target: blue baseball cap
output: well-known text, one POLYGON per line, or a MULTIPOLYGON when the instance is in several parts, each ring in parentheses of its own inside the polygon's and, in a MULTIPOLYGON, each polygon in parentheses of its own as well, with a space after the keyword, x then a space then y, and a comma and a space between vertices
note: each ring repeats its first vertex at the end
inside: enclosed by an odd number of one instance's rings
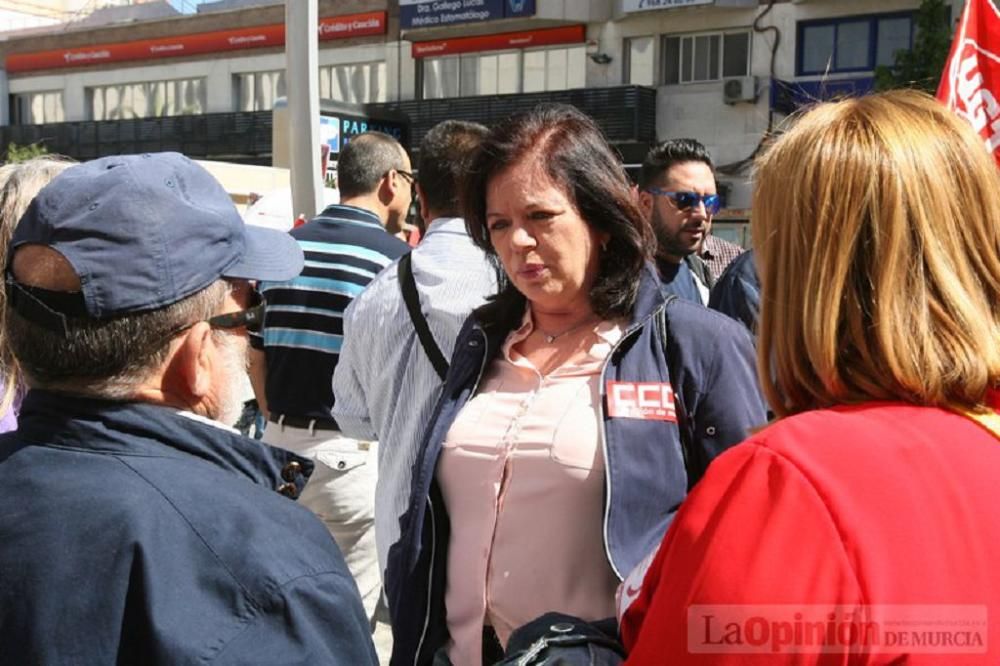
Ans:
POLYGON ((298 276, 303 266, 303 254, 297 242, 285 232, 245 225, 225 189, 203 167, 177 152, 105 157, 68 168, 41 190, 28 207, 15 230, 7 256, 8 280, 12 256, 20 246, 31 244, 44 245, 60 253, 73 268, 81 283, 82 313, 89 318, 102 319, 158 309, 180 301, 200 291, 221 278, 282 281, 298 276))

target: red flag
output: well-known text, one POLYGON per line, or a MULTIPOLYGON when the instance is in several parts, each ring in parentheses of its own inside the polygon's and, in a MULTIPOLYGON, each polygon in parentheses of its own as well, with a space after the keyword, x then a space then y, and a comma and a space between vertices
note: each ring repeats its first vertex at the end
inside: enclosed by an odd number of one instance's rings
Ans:
POLYGON ((1000 164, 1000 64, 1000 8, 997 0, 968 0, 965 7, 937 93, 937 98, 968 121, 981 136, 987 148, 1000 164))

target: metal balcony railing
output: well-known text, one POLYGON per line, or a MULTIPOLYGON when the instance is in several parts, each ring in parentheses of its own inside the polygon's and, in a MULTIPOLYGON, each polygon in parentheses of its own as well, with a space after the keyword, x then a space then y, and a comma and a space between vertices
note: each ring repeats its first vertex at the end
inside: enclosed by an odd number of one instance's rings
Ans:
POLYGON ((255 112, 221 113, 107 121, 89 121, 0 127, 0 150, 5 150, 10 142, 21 146, 40 143, 50 152, 66 155, 78 160, 86 160, 107 155, 167 151, 177 151, 194 158, 225 160, 269 164, 272 144, 272 115, 270 111, 255 112))
MULTIPOLYGON (((39 143, 49 151, 81 160, 116 154, 169 151, 178 151, 194 158, 270 164, 272 148, 272 112, 262 111, 192 115, 107 121, 68 122, 36 125, 16 125, 0 127, 0 153, 11 143, 22 146, 39 143)), ((613 144, 648 146, 656 140, 656 90, 638 86, 619 86, 533 93, 406 101, 363 105, 368 114, 374 116, 388 109, 404 112, 410 119, 412 148, 416 147, 430 128, 446 119, 470 120, 490 125, 517 112, 529 109, 541 103, 564 103, 574 105, 594 118, 613 144)))
POLYGON ((475 121, 489 126, 517 112, 528 110, 542 103, 563 103, 575 106, 595 119, 611 143, 636 142, 651 145, 656 139, 656 93, 655 89, 636 86, 619 86, 604 88, 585 88, 562 91, 463 97, 428 100, 416 100, 367 105, 372 112, 382 108, 398 110, 408 115, 411 122, 411 136, 414 146, 418 145, 428 130, 436 124, 447 119, 475 121))

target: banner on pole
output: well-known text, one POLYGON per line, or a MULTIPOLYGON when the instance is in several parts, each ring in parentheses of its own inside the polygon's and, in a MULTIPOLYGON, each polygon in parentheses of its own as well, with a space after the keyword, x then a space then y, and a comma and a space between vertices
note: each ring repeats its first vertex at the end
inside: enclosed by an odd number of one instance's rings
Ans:
POLYGON ((1000 73, 1000 8, 997 0, 967 0, 937 92, 937 97, 957 114, 967 120, 979 134, 987 148, 1000 164, 1000 73))

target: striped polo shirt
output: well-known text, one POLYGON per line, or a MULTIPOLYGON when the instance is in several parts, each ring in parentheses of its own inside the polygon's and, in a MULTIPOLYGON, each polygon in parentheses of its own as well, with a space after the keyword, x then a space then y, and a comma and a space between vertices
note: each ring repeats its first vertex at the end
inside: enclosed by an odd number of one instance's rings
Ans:
POLYGON ((329 420, 333 405, 332 378, 338 359, 343 337, 343 314, 349 304, 384 267, 410 249, 406 244, 387 233, 374 213, 354 206, 332 205, 308 223, 290 232, 304 250, 305 264, 301 274, 288 282, 263 282, 260 287, 266 302, 264 323, 260 334, 251 337, 251 345, 264 350, 266 359, 266 397, 271 413, 329 420))

